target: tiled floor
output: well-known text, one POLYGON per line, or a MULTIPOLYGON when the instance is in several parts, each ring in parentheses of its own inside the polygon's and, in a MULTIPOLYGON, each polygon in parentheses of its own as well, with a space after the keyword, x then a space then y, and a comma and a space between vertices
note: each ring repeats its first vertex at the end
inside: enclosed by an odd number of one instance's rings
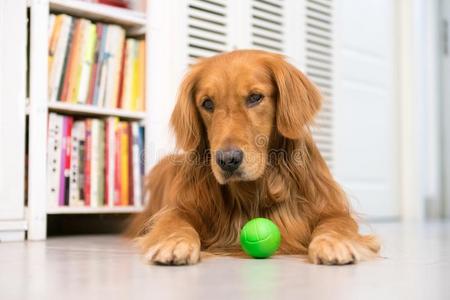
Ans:
POLYGON ((348 266, 318 266, 309 264, 297 257, 277 257, 266 260, 223 258, 206 259, 198 265, 185 267, 146 266, 128 243, 116 236, 88 236, 50 239, 46 242, 10 243, 0 244, 0 299, 77 299, 81 300, 94 299, 106 300, 113 299, 253 299, 261 300, 266 299, 450 299, 450 223, 434 223, 425 225, 379 224, 373 228, 381 237, 384 248, 382 253, 385 258, 348 266))

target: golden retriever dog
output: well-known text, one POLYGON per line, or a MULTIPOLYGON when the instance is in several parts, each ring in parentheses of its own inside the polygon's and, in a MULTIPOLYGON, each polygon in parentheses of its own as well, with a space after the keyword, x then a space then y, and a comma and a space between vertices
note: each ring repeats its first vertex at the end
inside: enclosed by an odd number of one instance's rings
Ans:
POLYGON ((144 212, 137 216, 130 227, 147 261, 152 263, 181 265, 199 263, 201 251, 227 255, 240 255, 239 233, 243 225, 252 218, 263 217, 270 219, 279 227, 282 239, 278 254, 306 254, 312 263, 332 265, 348 264, 376 256, 380 247, 375 237, 360 235, 343 191, 333 178, 311 135, 309 127, 321 106, 321 94, 307 77, 277 54, 253 50, 242 50, 222 54, 202 60, 192 67, 181 85, 178 99, 171 118, 171 122, 181 154, 175 154, 164 158, 156 165, 147 178, 147 190, 150 200, 144 212))

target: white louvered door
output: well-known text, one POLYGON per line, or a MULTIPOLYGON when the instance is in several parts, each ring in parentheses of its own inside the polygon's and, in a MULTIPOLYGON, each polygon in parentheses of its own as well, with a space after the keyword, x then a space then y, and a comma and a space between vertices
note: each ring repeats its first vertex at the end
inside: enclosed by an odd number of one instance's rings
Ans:
POLYGON ((251 33, 250 41, 252 48, 260 49, 275 52, 283 53, 285 49, 284 38, 285 24, 286 22, 284 18, 285 14, 285 2, 278 0, 250 0, 250 35, 251 33))
POLYGON ((314 127, 312 129, 315 140, 323 156, 331 168, 333 167, 333 82, 333 50, 333 15, 332 0, 305 0, 305 35, 304 48, 305 73, 319 88, 323 96, 323 102, 322 109, 316 119, 314 127))
POLYGON ((189 0, 187 12, 188 16, 187 20, 188 50, 187 56, 189 57, 188 62, 193 63, 198 58, 212 56, 230 50, 230 18, 228 1, 224 0, 189 0))

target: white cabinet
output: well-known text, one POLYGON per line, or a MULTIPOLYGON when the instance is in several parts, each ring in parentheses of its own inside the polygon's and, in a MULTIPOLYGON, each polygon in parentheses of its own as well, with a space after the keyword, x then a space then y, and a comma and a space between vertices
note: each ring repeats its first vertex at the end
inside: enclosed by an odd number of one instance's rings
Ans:
POLYGON ((25 115, 26 83, 26 0, 7 0, 0 3, 0 123, 0 241, 15 240, 23 239, 25 230, 24 201, 25 157, 25 115))

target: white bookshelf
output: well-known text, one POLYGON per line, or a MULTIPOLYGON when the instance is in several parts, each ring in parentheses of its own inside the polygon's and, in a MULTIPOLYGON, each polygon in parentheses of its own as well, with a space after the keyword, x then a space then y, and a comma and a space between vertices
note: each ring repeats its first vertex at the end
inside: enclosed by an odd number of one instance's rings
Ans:
MULTIPOLYGON (((99 4, 73 0, 28 0, 27 4, 30 10, 30 31, 29 100, 25 111, 29 116, 28 135, 29 133, 28 200, 27 214, 28 222, 28 240, 41 240, 46 238, 48 215, 87 214, 116 214, 135 213, 142 210, 142 206, 94 207, 47 207, 46 149, 47 145, 47 118, 50 111, 70 115, 88 117, 107 117, 112 116, 131 121, 138 121, 148 129, 148 112, 131 111, 93 106, 48 101, 47 91, 48 19, 50 13, 65 13, 77 17, 81 17, 97 21, 121 25, 126 29, 128 36, 147 35, 148 29, 148 13, 141 12, 99 4)), ((145 139, 145 151, 148 156, 149 141, 145 139)), ((145 107, 149 108, 147 95, 145 107)), ((150 68, 146 68, 146 79, 150 68)), ((146 47, 148 56, 148 47, 146 47)))
POLYGON ((74 0, 49 0, 49 7, 52 12, 65 13, 71 15, 108 23, 114 23, 119 24, 125 27, 145 27, 146 23, 146 14, 142 12, 100 4, 74 0))
POLYGON ((129 111, 121 109, 117 109, 100 107, 91 105, 75 104, 66 103, 62 102, 52 102, 48 104, 48 111, 55 112, 72 115, 79 115, 93 117, 104 117, 111 116, 118 117, 123 119, 132 120, 142 120, 146 118, 146 113, 144 112, 129 111))

